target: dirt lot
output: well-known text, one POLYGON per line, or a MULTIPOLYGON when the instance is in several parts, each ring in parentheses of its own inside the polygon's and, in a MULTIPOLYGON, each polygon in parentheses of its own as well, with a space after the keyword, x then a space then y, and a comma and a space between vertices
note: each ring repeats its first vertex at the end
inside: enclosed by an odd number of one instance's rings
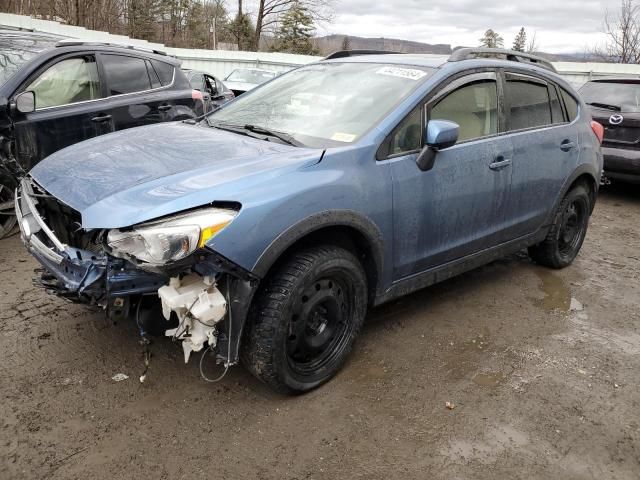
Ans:
POLYGON ((557 272, 536 267, 522 253, 374 310, 347 367, 329 384, 306 396, 291 398, 276 396, 238 367, 214 386, 201 381, 196 362, 184 366, 181 349, 167 340, 156 341, 147 382, 138 383, 143 366, 135 328, 130 324, 111 324, 100 314, 46 295, 30 285, 35 264, 15 236, 0 243, 0 478, 109 479, 117 478, 320 479, 585 479, 636 479, 640 477, 640 210, 640 188, 607 188, 601 195, 582 253, 572 268, 557 272), (130 378, 117 383, 111 378, 121 372, 130 378))

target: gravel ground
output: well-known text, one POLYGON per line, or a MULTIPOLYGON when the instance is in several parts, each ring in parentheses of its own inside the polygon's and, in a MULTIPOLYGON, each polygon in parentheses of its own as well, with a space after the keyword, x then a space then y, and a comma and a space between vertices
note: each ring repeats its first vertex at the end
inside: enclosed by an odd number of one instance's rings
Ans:
POLYGON ((560 272, 534 266, 523 253, 510 257, 372 311, 349 363, 331 383, 305 396, 292 398, 275 395, 239 367, 217 385, 201 381, 196 361, 184 366, 180 347, 163 338, 153 343, 151 366, 144 385, 137 380, 143 369, 143 355, 134 326, 129 323, 111 324, 101 314, 50 296, 30 284, 36 266, 16 236, 0 241, 0 479, 117 479, 121 478, 320 479, 636 479, 640 477, 640 311, 640 188, 608 186, 601 195, 581 254, 573 266, 560 272), (111 378, 120 372, 130 377, 118 383, 111 378))

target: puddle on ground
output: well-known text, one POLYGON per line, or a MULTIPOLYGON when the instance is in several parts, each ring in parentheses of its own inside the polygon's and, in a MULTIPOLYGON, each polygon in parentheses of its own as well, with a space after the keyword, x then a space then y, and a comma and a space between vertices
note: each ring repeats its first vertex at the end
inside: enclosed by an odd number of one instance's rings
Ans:
POLYGON ((494 373, 480 373, 475 375, 472 381, 478 385, 482 386, 493 387, 497 386, 504 381, 505 377, 501 372, 496 372, 494 373))
POLYGON ((548 270, 544 269, 535 269, 534 272, 541 282, 541 289, 545 295, 543 299, 539 301, 541 307, 548 311, 553 311, 558 310, 562 312, 569 312, 572 302, 571 293, 569 288, 562 278, 555 275, 548 270))

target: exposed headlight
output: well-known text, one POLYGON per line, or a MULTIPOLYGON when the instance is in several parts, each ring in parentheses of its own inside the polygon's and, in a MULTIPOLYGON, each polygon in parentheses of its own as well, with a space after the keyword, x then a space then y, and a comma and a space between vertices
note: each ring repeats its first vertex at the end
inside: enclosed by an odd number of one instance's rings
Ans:
POLYGON ((135 227, 131 230, 125 231, 118 229, 110 230, 107 236, 107 242, 114 256, 125 258, 133 257, 138 260, 153 265, 161 265, 183 259, 192 253, 198 248, 203 247, 207 241, 213 237, 234 219, 238 212, 230 209, 210 208, 168 218, 164 220, 142 224, 135 227))

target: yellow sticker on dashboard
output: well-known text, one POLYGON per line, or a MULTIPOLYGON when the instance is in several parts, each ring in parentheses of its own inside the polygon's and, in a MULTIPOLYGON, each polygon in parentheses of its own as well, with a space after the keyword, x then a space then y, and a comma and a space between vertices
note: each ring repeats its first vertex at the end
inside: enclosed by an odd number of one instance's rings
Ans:
POLYGON ((335 132, 331 138, 331 140, 342 142, 352 142, 356 137, 356 135, 338 132, 335 132))

